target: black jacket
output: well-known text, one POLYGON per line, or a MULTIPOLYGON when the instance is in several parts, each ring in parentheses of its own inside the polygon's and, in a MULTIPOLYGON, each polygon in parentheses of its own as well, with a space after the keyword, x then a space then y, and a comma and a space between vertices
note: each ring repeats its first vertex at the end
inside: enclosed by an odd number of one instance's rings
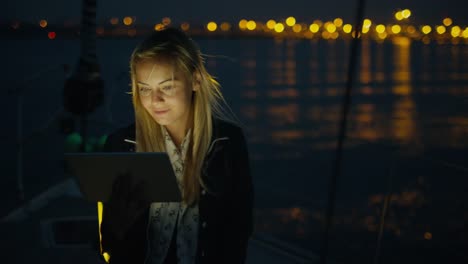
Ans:
MULTIPOLYGON (((248 153, 245 139, 242 130, 229 122, 213 119, 213 135, 209 151, 202 166, 202 177, 210 192, 206 190, 200 185, 199 214, 199 227, 196 263, 245 263, 248 242, 253 230, 253 187, 250 173, 248 153)), ((147 251, 147 240, 148 210, 130 227, 123 240, 118 239, 106 228, 111 220, 106 217, 106 206, 104 206, 103 217, 101 228, 103 250, 111 255, 110 263, 144 263, 147 251)), ((124 139, 135 140, 135 126, 131 125, 116 132, 108 137, 104 148, 105 152, 130 152, 135 151, 135 146, 124 139)))

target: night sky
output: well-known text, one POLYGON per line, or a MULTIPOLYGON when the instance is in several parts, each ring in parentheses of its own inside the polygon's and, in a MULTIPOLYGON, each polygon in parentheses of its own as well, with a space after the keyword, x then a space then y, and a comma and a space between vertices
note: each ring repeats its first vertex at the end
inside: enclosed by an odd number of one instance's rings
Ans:
MULTIPOLYGON (((351 23, 354 18, 356 1, 348 0, 327 0, 323 1, 303 0, 274 1, 268 0, 261 0, 257 1, 247 0, 226 1, 204 0, 197 1, 183 0, 176 1, 170 0, 161 1, 149 0, 134 0, 130 1, 116 0, 98 0, 98 9, 97 13, 98 19, 101 23, 108 23, 110 17, 133 16, 137 18, 136 23, 149 24, 158 22, 165 16, 170 17, 174 23, 186 21, 193 23, 205 23, 212 20, 235 22, 243 18, 265 21, 269 19, 281 19, 293 15, 298 21, 311 22, 315 19, 325 20, 340 17, 351 23)), ((449 16, 453 19, 454 23, 463 26, 468 24, 467 4, 465 0, 446 0, 442 1, 430 0, 368 0, 364 16, 381 23, 394 22, 393 13, 399 9, 409 8, 412 12, 411 20, 416 24, 440 24, 444 17, 449 16)), ((36 22, 42 19, 46 19, 51 23, 61 23, 68 20, 79 20, 81 13, 81 0, 68 1, 58 0, 9 0, 0 11, 0 21, 18 20, 23 21, 36 22)))

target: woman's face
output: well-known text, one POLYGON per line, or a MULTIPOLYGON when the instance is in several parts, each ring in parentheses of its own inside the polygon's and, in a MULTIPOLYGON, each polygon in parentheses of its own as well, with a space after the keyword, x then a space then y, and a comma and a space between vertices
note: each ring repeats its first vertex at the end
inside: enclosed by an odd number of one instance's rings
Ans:
POLYGON ((188 128, 188 124, 191 114, 192 93, 194 90, 192 83, 181 71, 177 69, 171 64, 161 60, 145 60, 136 64, 136 80, 139 97, 143 106, 158 124, 165 126, 171 133, 185 133, 188 128))

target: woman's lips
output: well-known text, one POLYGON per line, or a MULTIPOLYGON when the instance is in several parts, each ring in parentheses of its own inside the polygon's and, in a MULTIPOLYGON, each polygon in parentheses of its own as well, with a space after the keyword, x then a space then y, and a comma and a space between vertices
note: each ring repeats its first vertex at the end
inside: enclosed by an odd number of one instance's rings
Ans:
POLYGON ((157 115, 161 115, 166 113, 170 110, 166 109, 168 110, 154 110, 154 113, 157 115))

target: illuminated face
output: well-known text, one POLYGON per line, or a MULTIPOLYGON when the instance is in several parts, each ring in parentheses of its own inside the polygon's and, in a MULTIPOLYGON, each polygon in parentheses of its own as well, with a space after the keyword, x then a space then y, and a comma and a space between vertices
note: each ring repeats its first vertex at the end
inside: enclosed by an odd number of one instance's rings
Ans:
POLYGON ((139 97, 143 106, 158 124, 165 126, 170 132, 178 134, 185 133, 188 128, 189 120, 191 116, 192 92, 195 91, 192 84, 185 75, 171 64, 164 61, 146 60, 136 64, 136 80, 139 97))

